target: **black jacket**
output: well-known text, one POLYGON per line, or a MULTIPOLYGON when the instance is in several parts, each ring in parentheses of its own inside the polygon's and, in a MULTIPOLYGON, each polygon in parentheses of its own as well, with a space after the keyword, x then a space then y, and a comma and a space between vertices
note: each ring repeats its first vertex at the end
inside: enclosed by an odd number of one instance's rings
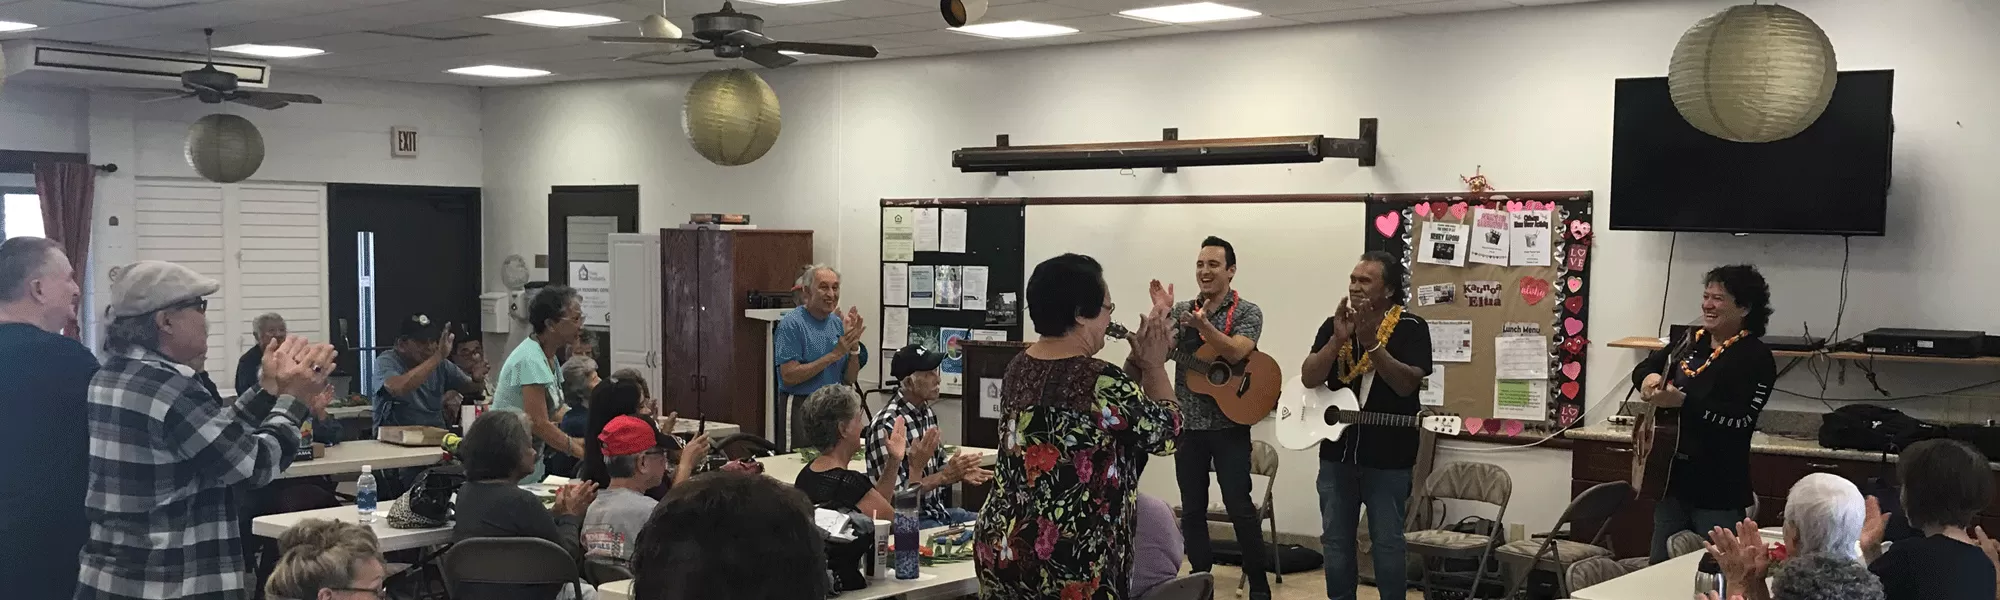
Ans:
POLYGON ((1632 373, 1633 385, 1640 385, 1648 375, 1670 370, 1670 380, 1688 396, 1680 409, 1668 413, 1680 423, 1679 443, 1667 493, 1698 509, 1739 510, 1752 505, 1748 463, 1751 439, 1761 412, 1771 396, 1776 377, 1775 358, 1758 336, 1745 337, 1716 357, 1712 366, 1702 369, 1713 351, 1713 340, 1704 335, 1682 353, 1669 357, 1682 340, 1677 336, 1665 349, 1651 353, 1632 373), (1681 360, 1686 359, 1686 369, 1700 370, 1699 376, 1689 378, 1682 369, 1681 360))

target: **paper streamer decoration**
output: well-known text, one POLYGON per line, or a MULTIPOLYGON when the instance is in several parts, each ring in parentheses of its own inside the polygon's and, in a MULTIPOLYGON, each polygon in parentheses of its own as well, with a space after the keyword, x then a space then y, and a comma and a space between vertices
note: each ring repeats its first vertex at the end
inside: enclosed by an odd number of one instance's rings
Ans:
POLYGON ((1757 143, 1781 140, 1795 136, 1816 121, 1828 105, 1837 80, 1835 53, 1828 36, 1807 16, 1789 7, 1774 5, 1738 5, 1705 18, 1683 34, 1673 51, 1668 74, 1669 93, 1680 114, 1694 127, 1713 136, 1732 141, 1757 143))
POLYGON ((781 130, 781 118, 778 98, 770 86, 754 72, 740 68, 709 72, 697 80, 688 91, 683 113, 684 129, 695 150, 707 160, 722 166, 738 166, 751 163, 765 155, 775 145, 781 130))
POLYGON ((188 164, 205 179, 221 183, 233 183, 242 181, 252 176, 260 166, 265 154, 264 142, 260 132, 249 120, 237 115, 217 113, 203 117, 190 126, 185 142, 184 153, 188 164))

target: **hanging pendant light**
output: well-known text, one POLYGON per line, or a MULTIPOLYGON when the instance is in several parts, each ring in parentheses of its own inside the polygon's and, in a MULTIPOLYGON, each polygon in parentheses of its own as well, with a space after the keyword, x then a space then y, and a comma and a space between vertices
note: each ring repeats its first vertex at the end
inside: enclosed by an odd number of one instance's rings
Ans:
POLYGON ((264 141, 258 129, 246 118, 231 114, 218 113, 202 117, 189 128, 185 143, 186 161, 204 178, 221 183, 235 183, 249 178, 258 170, 264 157, 264 141))
POLYGON ((772 148, 779 136, 782 124, 778 99, 771 87, 754 72, 741 69, 728 69, 705 74, 692 85, 687 95, 683 116, 684 128, 694 149, 707 160, 722 166, 740 166, 758 160, 772 148))
POLYGON ((1795 10, 1777 5, 1739 5, 1702 19, 1682 36, 1673 52, 1668 79, 1671 98, 1682 116, 1697 129, 1726 140, 1759 143, 1788 139, 1804 130, 1819 118, 1828 104, 1837 79, 1835 52, 1828 37, 1810 18, 1795 10))

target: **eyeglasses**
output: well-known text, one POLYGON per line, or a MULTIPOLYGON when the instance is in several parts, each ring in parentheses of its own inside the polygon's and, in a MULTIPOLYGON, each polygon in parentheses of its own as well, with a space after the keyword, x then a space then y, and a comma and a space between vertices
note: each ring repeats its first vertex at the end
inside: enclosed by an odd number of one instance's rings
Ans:
POLYGON ((1106 313, 1115 312, 1116 306, 1115 302, 1113 303, 1105 303, 1102 307, 1106 313))
POLYGON ((208 300, 205 298, 198 298, 169 306, 169 310, 174 309, 189 308, 201 313, 205 314, 208 308, 208 300))

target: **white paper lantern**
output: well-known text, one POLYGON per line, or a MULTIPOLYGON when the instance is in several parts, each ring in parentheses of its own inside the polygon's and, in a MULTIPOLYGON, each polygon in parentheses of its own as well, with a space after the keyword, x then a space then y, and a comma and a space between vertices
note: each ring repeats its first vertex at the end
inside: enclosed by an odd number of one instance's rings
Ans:
POLYGON ((202 177, 219 183, 235 183, 251 177, 261 165, 265 150, 261 134, 250 121, 240 116, 229 114, 211 114, 198 120, 190 127, 185 144, 185 155, 188 162, 202 177))
POLYGON ((1777 5, 1743 5, 1730 8, 1702 20, 1682 36, 1673 52, 1668 79, 1670 94, 1679 112, 1695 127, 1716 137, 1739 142, 1769 142, 1790 138, 1810 126, 1826 109, 1837 80, 1835 53, 1828 36, 1809 18, 1796 10, 1777 5))
POLYGON ((694 149, 707 160, 722 166, 740 166, 758 160, 773 147, 781 131, 781 117, 778 99, 771 87, 754 72, 740 69, 729 69, 707 73, 696 81, 688 92, 683 113, 684 128, 694 149))

